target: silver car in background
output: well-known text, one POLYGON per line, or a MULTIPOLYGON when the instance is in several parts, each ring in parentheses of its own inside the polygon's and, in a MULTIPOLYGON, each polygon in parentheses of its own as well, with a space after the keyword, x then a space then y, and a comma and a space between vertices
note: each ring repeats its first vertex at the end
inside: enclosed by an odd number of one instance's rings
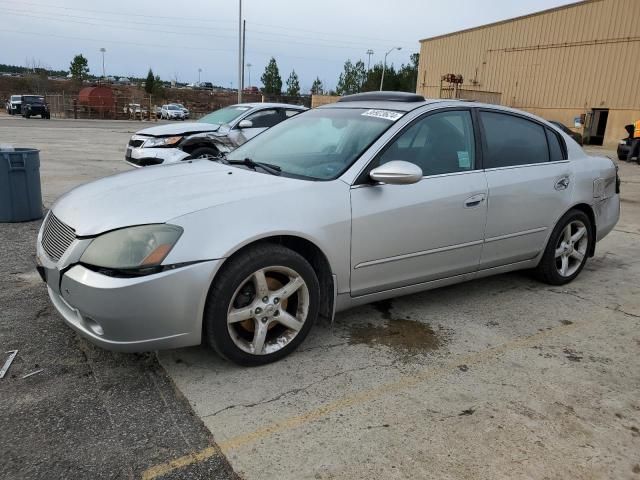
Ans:
POLYGON ((190 111, 185 107, 181 104, 173 103, 175 104, 170 104, 177 107, 182 110, 184 117, 184 119, 189 119, 190 117, 190 111))
POLYGON ((157 126, 141 130, 131 137, 125 153, 125 161, 134 167, 138 167, 174 163, 193 158, 213 158, 230 151, 271 127, 306 110, 306 107, 277 103, 247 103, 234 105, 214 111, 195 122, 157 126))
POLYGON ((619 183, 615 164, 607 158, 589 156, 563 132, 539 117, 505 107, 446 100, 427 100, 412 94, 378 92, 345 97, 338 103, 308 111, 270 129, 219 160, 198 160, 118 174, 77 188, 56 201, 43 224, 37 239, 37 258, 53 304, 68 325, 101 347, 128 352, 198 345, 204 338, 221 356, 245 366, 272 362, 292 352, 305 338, 319 314, 332 319, 335 312, 361 304, 519 269, 534 269, 540 279, 555 286, 570 282, 579 274, 599 241, 612 230, 619 217, 619 183))
POLYGON ((181 108, 176 105, 172 104, 168 104, 161 107, 160 116, 161 119, 173 120, 174 119, 181 120, 185 120, 185 114, 182 108, 181 108))

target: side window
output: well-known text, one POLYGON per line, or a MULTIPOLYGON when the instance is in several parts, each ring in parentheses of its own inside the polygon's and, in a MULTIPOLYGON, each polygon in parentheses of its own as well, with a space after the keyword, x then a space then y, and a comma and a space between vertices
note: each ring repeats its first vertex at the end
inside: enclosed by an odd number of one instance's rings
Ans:
POLYGON ((566 159, 566 156, 562 147, 559 136, 556 133, 549 129, 546 129, 547 138, 549 147, 550 161, 560 161, 566 159))
POLYGON ((425 176, 473 170, 475 166, 475 148, 472 119, 469 111, 456 110, 432 114, 420 119, 403 132, 391 142, 380 156, 378 166, 393 160, 404 160, 415 164, 421 168, 425 176))
POLYGON ((253 128, 269 128, 279 123, 285 118, 275 109, 270 109, 268 110, 262 110, 246 117, 246 119, 251 121, 253 124, 253 128))
POLYGON ((549 151, 544 127, 531 121, 512 115, 494 112, 481 111, 480 116, 485 135, 487 151, 484 156, 484 168, 492 168, 549 162, 549 151))

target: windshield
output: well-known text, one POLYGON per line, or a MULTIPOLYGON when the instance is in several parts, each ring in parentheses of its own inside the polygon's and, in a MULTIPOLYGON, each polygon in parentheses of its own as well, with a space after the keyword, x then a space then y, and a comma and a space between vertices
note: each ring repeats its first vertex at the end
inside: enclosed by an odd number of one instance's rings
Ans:
POLYGON ((21 100, 21 96, 19 95, 14 95, 12 96, 11 97, 11 101, 19 101, 21 100))
POLYGON ((179 108, 177 106, 173 105, 168 105, 167 108, 169 110, 179 110, 179 108))
POLYGON ((198 122, 211 124, 218 125, 227 124, 229 123, 251 108, 252 107, 246 106, 236 106, 238 105, 224 108, 211 113, 205 116, 198 120, 198 122))
POLYGON ((403 114, 387 110, 376 110, 357 108, 325 108, 305 112, 275 126, 246 143, 227 155, 227 159, 239 161, 249 158, 255 162, 260 162, 278 166, 284 174, 321 180, 327 180, 336 178, 349 168, 358 157, 385 131, 403 114))
POLYGON ((38 96, 24 96, 23 98, 23 102, 30 103, 40 102, 44 102, 44 97, 38 96))

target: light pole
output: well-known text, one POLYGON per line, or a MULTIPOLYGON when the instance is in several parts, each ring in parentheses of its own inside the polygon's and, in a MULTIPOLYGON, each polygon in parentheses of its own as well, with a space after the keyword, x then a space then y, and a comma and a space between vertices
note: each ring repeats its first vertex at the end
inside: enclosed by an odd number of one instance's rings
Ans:
POLYGON ((251 79, 250 74, 252 65, 251 63, 247 63, 246 66, 248 70, 248 86, 250 89, 251 85, 251 79))
POLYGON ((107 78, 106 77, 105 68, 105 54, 106 50, 104 47, 99 49, 102 54, 102 58, 103 74, 103 79, 107 78))
POLYGON ((239 13, 238 36, 238 47, 239 45, 238 54, 238 92, 237 99, 238 103, 242 103, 242 92, 241 85, 242 87, 243 65, 243 53, 242 36, 243 31, 242 26, 242 0, 239 0, 239 13))
POLYGON ((372 54, 373 56, 374 52, 372 49, 368 49, 366 52, 367 57, 368 55, 367 71, 371 70, 370 69, 370 59, 372 54))
POLYGON ((401 50, 401 47, 394 47, 385 53, 383 66, 383 70, 380 85, 380 89, 378 90, 382 91, 384 79, 384 77, 386 69, 386 60, 388 55, 394 50, 401 50))
POLYGON ((201 75, 202 69, 200 68, 198 68, 198 86, 200 85, 201 79, 201 75))

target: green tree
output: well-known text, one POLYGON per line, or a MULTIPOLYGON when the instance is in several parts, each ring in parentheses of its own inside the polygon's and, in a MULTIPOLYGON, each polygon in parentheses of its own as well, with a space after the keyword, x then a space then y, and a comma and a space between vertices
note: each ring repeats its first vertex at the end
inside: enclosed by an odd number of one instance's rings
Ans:
MULTIPOLYGON (((414 92, 416 91, 418 71, 419 54, 415 53, 410 56, 410 62, 407 64, 402 64, 399 70, 396 70, 393 64, 387 65, 385 70, 383 90, 390 91, 399 91, 414 92)), ((383 63, 378 63, 371 68, 366 75, 366 79, 363 84, 362 91, 374 91, 379 89, 382 76, 383 67, 383 63)))
POLYGON ((73 79, 74 80, 80 83, 88 77, 89 71, 88 62, 86 58, 81 54, 77 54, 73 59, 70 65, 70 72, 73 79))
POLYGON ((286 83, 287 87, 287 96, 300 96, 300 87, 298 75, 296 73, 294 69, 290 75, 286 83))
POLYGON ((417 87, 418 66, 419 60, 419 53, 415 53, 410 55, 410 63, 406 64, 403 64, 397 73, 398 79, 397 78, 398 90, 410 92, 415 92, 417 87))
POLYGON ((322 81, 321 81, 318 76, 313 82, 311 89, 311 94, 320 95, 324 94, 324 89, 322 81))
POLYGON ((280 95, 282 88, 282 80, 280 76, 279 71, 276 60, 272 57, 267 65, 263 74, 261 77, 261 81, 265 87, 261 88, 263 93, 270 94, 280 95))
POLYGON ((146 93, 151 94, 155 93, 154 92, 156 78, 153 73, 152 69, 150 68, 147 75, 145 83, 145 89, 146 93))
POLYGON ((164 98, 165 94, 165 91, 163 83, 159 75, 156 75, 153 81, 153 89, 151 93, 156 97, 164 98))
POLYGON ((364 62, 360 60, 354 65, 351 60, 347 60, 344 65, 343 72, 340 74, 336 88, 339 95, 351 94, 360 92, 367 77, 367 73, 365 69, 364 62))

